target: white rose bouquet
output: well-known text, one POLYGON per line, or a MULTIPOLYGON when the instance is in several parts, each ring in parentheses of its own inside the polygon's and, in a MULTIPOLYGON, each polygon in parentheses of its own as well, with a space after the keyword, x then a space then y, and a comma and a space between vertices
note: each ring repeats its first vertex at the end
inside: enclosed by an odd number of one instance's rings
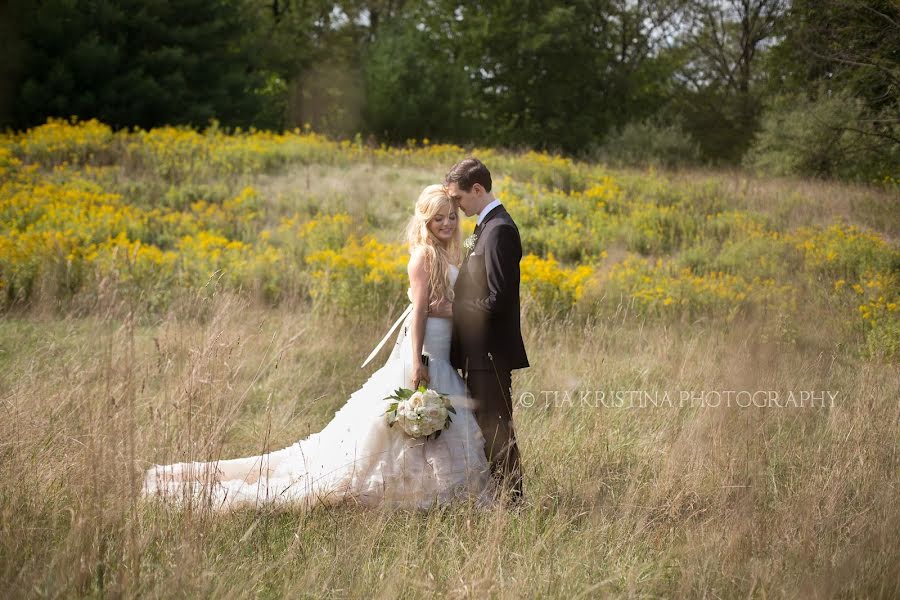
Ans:
POLYGON ((392 427, 396 424, 406 433, 414 438, 427 437, 437 439, 442 431, 448 427, 452 421, 451 415, 456 413, 448 397, 432 389, 426 389, 423 384, 415 391, 405 388, 398 388, 393 395, 386 397, 385 400, 394 400, 384 412, 388 425, 392 427))

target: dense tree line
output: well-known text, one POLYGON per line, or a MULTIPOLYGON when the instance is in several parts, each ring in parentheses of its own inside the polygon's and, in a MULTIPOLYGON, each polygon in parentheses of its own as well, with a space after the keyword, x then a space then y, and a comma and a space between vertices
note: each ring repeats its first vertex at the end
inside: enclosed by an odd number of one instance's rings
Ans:
POLYGON ((367 138, 396 144, 410 138, 546 149, 625 162, 744 164, 778 172, 869 179, 900 174, 900 5, 894 0, 501 0, 490 1, 400 0, 11 0, 0 6, 0 47, 8 58, 0 68, 0 117, 4 126, 20 129, 42 122, 47 116, 97 117, 118 127, 181 123, 205 127, 213 117, 226 126, 284 129, 310 123, 314 129, 341 136, 363 133, 367 138))

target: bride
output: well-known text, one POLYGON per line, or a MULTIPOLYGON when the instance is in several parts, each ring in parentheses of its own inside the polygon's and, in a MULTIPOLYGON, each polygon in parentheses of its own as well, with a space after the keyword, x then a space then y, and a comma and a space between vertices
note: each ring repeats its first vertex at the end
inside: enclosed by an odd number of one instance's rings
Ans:
POLYGON ((412 304, 389 359, 349 399, 322 430, 286 448, 256 456, 213 461, 155 465, 145 473, 143 495, 207 503, 216 510, 265 504, 283 504, 306 509, 318 504, 333 505, 349 502, 369 506, 424 509, 456 499, 473 500, 476 506, 487 508, 494 503, 496 488, 487 464, 483 437, 467 400, 465 383, 449 362, 453 292, 460 249, 460 233, 457 208, 441 185, 430 185, 422 191, 407 229, 410 257, 408 268, 412 304), (435 439, 411 438, 398 427, 388 427, 384 414, 390 401, 384 399, 400 387, 417 388, 420 383, 449 396, 456 411, 451 424, 435 439))

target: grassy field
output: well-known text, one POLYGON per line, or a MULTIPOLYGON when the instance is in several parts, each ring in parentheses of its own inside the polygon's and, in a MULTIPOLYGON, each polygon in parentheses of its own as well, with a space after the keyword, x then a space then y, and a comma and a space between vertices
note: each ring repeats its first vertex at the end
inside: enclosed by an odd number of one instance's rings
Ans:
POLYGON ((897 190, 794 180, 761 180, 743 173, 626 171, 539 154, 475 149, 493 170, 499 194, 523 230, 524 337, 533 368, 514 373, 515 413, 529 499, 523 511, 478 513, 461 504, 425 513, 387 513, 350 507, 304 513, 263 509, 222 516, 140 502, 142 470, 151 464, 256 454, 285 446, 321 428, 373 369, 358 366, 402 307, 406 285, 401 230, 416 195, 466 151, 422 142, 403 148, 369 148, 300 131, 282 136, 168 129, 114 134, 102 125, 51 123, 30 133, 0 137, 0 581, 6 597, 351 597, 605 597, 895 597, 900 594, 900 403, 900 215, 897 190), (737 392, 778 392, 778 400, 753 403, 737 392))

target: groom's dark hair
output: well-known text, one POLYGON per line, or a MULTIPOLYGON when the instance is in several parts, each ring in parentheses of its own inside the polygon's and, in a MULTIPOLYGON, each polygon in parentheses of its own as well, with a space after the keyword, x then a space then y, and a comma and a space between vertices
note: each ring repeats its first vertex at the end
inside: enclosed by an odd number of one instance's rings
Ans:
POLYGON ((479 184, 489 193, 492 187, 492 181, 490 172, 482 162, 476 158, 471 157, 463 160, 452 167, 445 178, 445 185, 452 183, 456 183, 460 189, 466 192, 470 191, 475 182, 479 184))

